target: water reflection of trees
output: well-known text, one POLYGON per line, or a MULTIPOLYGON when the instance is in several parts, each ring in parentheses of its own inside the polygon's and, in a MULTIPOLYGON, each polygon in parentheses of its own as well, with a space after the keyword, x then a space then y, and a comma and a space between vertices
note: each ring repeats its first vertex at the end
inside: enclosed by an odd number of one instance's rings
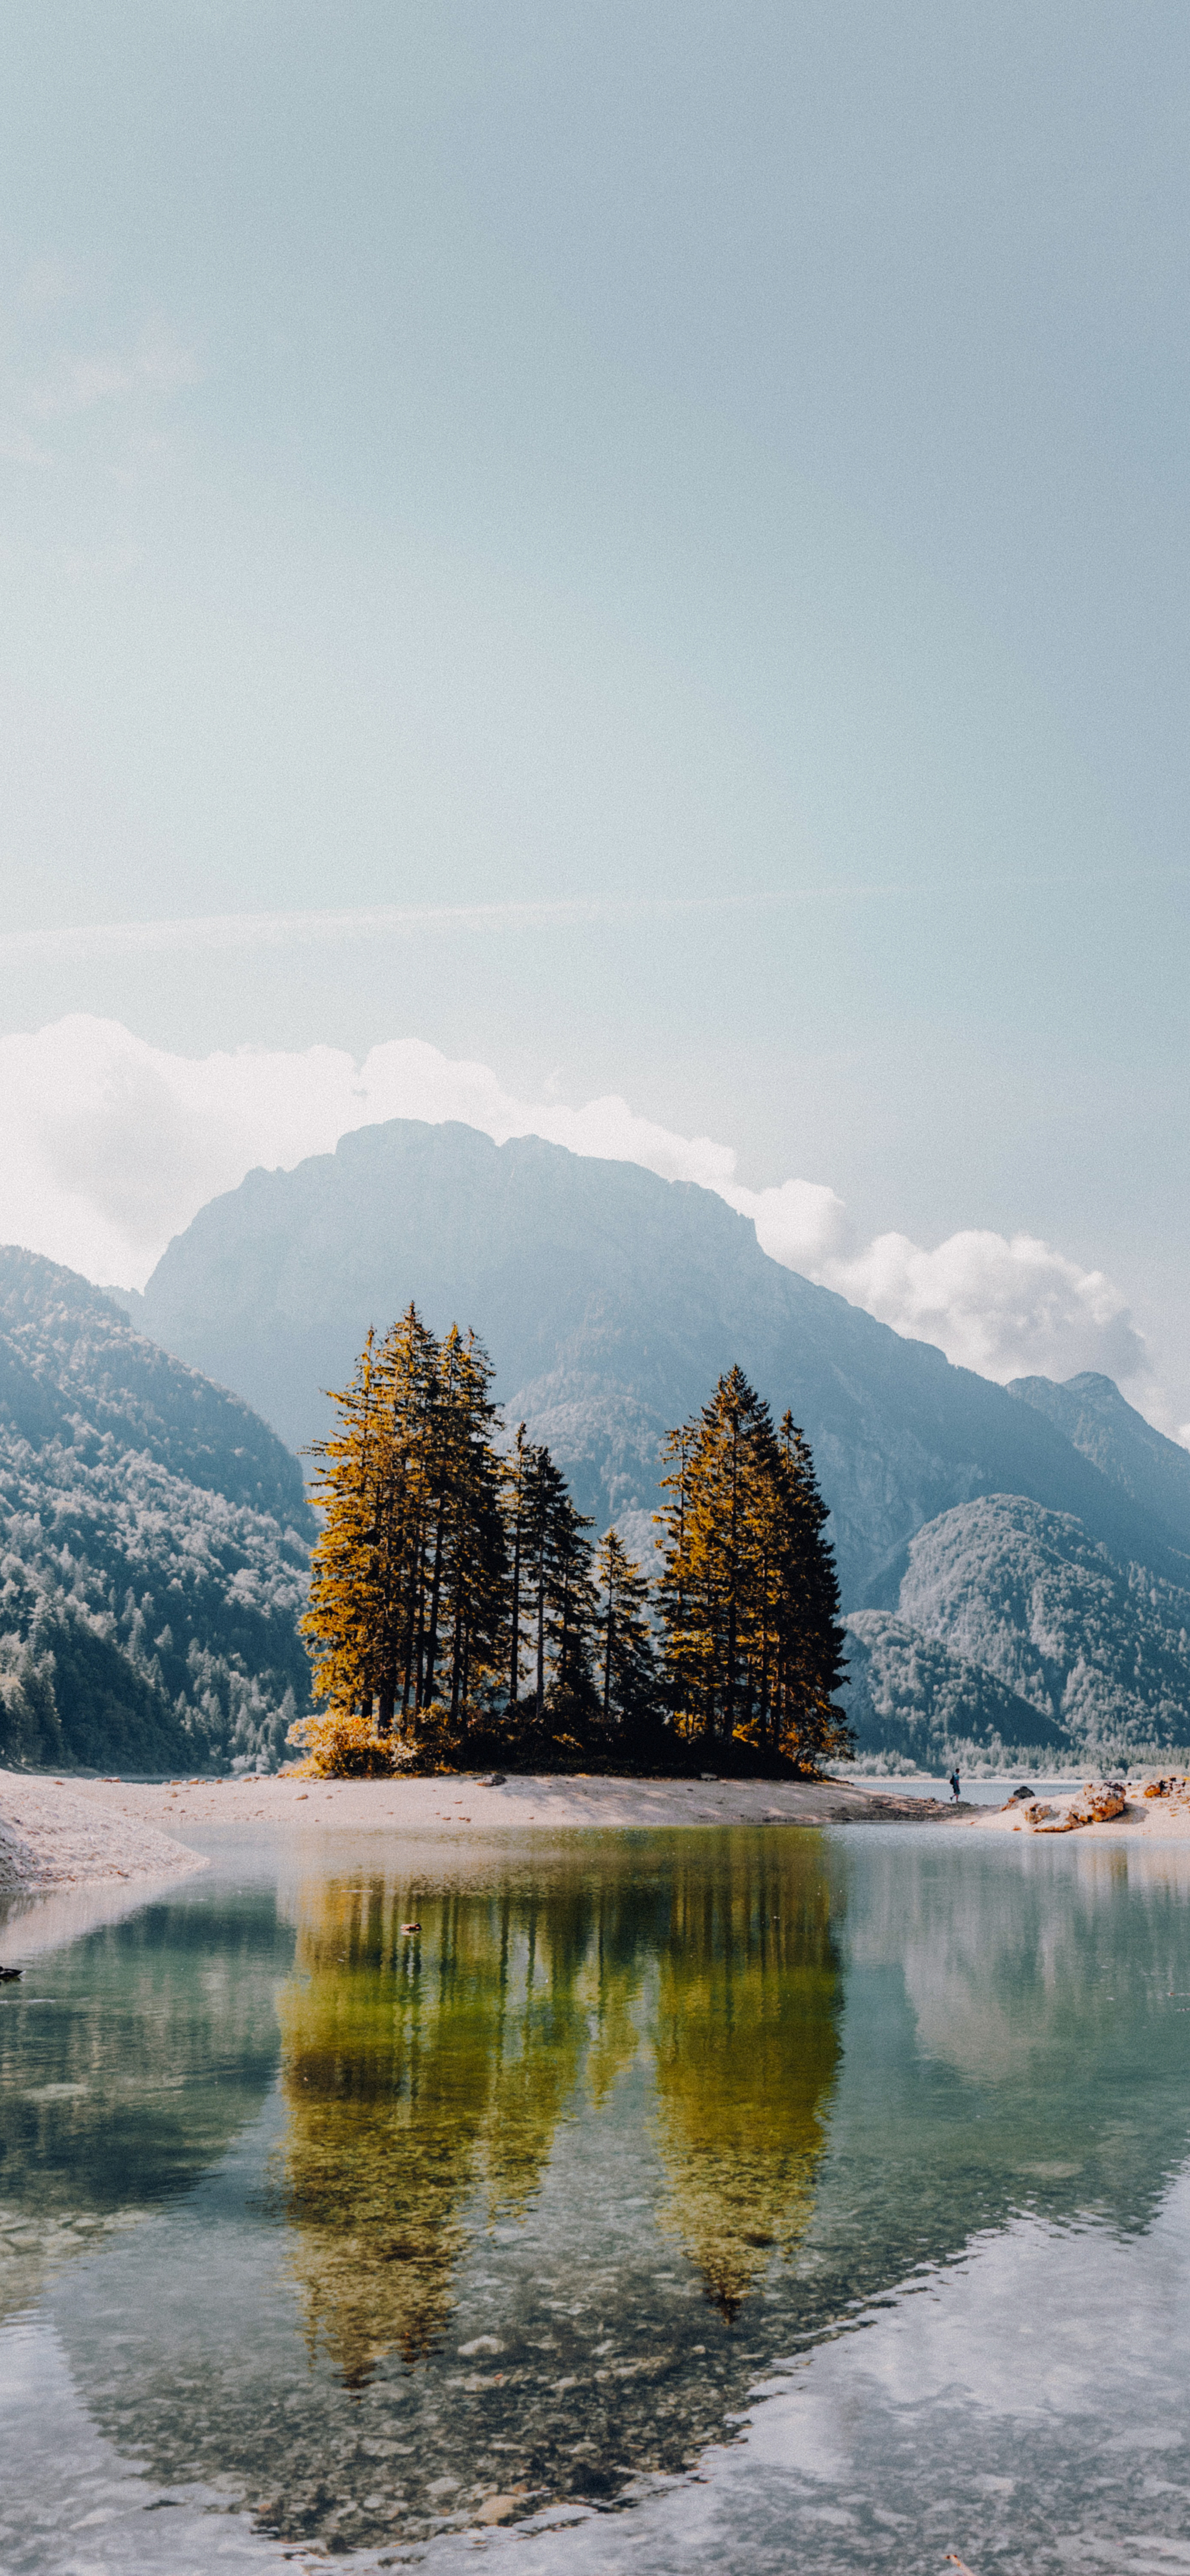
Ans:
POLYGON ((775 1855, 755 1854, 752 1867, 712 1877, 698 1868, 675 1871, 673 1914, 662 1961, 655 2042, 660 2132, 669 2181, 669 2221, 696 2262, 716 2303, 732 2316, 769 2266, 775 2248, 789 2254, 811 2215, 814 2173, 824 2144, 824 2115, 838 2059, 838 1969, 826 1879, 817 1853, 792 1857, 787 1844, 775 1855))
POLYGON ((449 1893, 436 1903, 422 1895, 423 1933, 407 1940, 398 1929, 409 1897, 374 1881, 363 1887, 321 1886, 304 1909, 299 1941, 300 1981, 287 1990, 281 2012, 287 2102, 286 2206, 297 2228, 295 2261, 306 2296, 311 2333, 325 2339, 349 2385, 362 2385, 383 2352, 394 2347, 409 2361, 428 2349, 449 2311, 451 2278, 463 2241, 460 2211, 473 2188, 486 2177, 492 2209, 521 2207, 534 2188, 579 2062, 585 2029, 565 1937, 531 1911, 527 1924, 511 1920, 512 1910, 449 1893))
MULTIPOLYGON (((615 2501, 631 2474, 682 2474, 767 2367, 1027 2207, 1065 2224, 1085 2212, 1144 2227, 1185 2151, 1190 2050, 1190 1877, 1176 1857, 1090 1847, 913 1832, 848 1836, 814 1856, 804 1836, 783 1828, 724 1836, 590 1837, 565 1852, 439 1854, 471 1883, 305 1891, 296 1908, 304 1975, 285 1990, 286 2025, 312 2044, 304 2067, 286 2035, 290 2183, 318 2186, 309 2224, 296 2197, 290 2227, 319 2356, 308 2368, 272 2233, 257 2226, 263 2135, 249 2134, 210 2202, 112 2240, 104 2260, 74 2266, 53 2318, 93 2422, 158 2480, 229 2481, 294 2548, 415 2548, 493 2493, 615 2501), (382 1998, 362 2019, 377 2118, 361 2172, 376 2201, 352 2208, 350 2121, 337 2138, 325 2104, 364 2099, 350 1991, 357 1981, 382 1998), (453 1997, 480 2078, 464 2157, 446 2118, 454 2044, 438 2000, 453 1997), (834 1931, 846 1920, 846 2050, 815 2100, 815 2068, 830 2057, 834 1977, 821 1862, 832 1874, 834 1931), (538 2089, 521 2061, 561 2027, 571 2032, 571 2092, 555 2067, 538 2089), (403 2229, 422 2249, 417 2295, 384 2306, 403 2229), (416 2040, 421 2091, 397 2120, 382 2068, 412 2065, 416 2040), (726 2221, 714 2201, 724 2141, 748 2183, 726 2221), (419 1977, 391 1933, 415 1914, 423 1921, 419 1977), (487 2212, 527 2219, 457 2254, 487 2212), (795 2240, 813 2190, 814 2214, 791 2262, 749 2237, 795 2240), (829 2115, 829 2152, 814 2171, 816 2124, 829 2115), (773 2030, 773 2080, 754 2077, 773 2030), (429 2193, 439 2148, 450 2188, 429 2193), (658 2244, 657 2199, 677 2234, 658 2244), (704 2122, 699 2069, 716 2109, 704 2122)), ((273 2050, 275 1978, 290 1956, 289 1932, 248 1931, 256 1892, 193 1905, 192 2010, 218 2009, 199 2047, 162 2006, 155 1953, 180 1977, 173 1906, 127 1963, 158 2020, 132 2058, 131 2123, 150 2112, 142 2087, 175 2098, 179 2144, 193 2118, 218 2124, 262 2037, 273 2050)), ((53 2030, 94 1963, 65 1953, 52 2013, 24 1986, 36 2066, 11 2043, 6 2072, 29 2086, 88 2073, 76 2036, 67 2055, 53 2030)), ((125 2027, 112 1990, 91 2020, 91 2047, 124 2052, 125 2027)), ((117 2136, 127 2199, 145 2180, 131 2128, 117 2136)), ((107 2151, 98 2123, 77 2144, 99 2162, 107 2151)), ((37 2113, 76 2119, 74 2095, 37 2113)))
POLYGON ((788 2251, 806 2221, 837 2052, 837 1973, 820 1845, 792 1834, 761 1846, 754 1836, 642 1858, 625 1849, 488 1888, 401 1886, 382 1880, 312 1884, 300 1901, 297 1973, 281 2003, 286 2106, 285 2202, 311 2342, 323 2342, 348 2386, 363 2387, 387 2350, 414 2362, 439 2337, 450 2311, 468 2204, 478 2193, 492 2222, 522 2214, 539 2186, 566 2106, 597 2117, 624 2069, 646 2044, 655 2068, 667 2216, 720 2307, 732 2315, 779 2250, 788 2251))

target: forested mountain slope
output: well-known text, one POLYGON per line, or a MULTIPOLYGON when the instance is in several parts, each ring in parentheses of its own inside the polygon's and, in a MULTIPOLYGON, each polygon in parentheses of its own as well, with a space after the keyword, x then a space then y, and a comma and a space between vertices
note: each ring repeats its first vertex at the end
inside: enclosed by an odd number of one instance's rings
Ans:
MULTIPOLYGON (((1190 1743, 1190 1591, 1167 1582, 1141 1564, 1122 1565, 1072 1516, 1047 1511, 1028 1499, 1000 1495, 958 1506, 915 1534, 899 1596, 899 1621, 994 1677, 1046 1721, 1063 1729, 1071 1745, 1125 1757, 1133 1747, 1190 1743)), ((1037 1743, 1044 1739, 1033 1732, 1017 1740, 1037 1743)))
POLYGON ((853 1613, 847 1620, 848 1679, 842 1694, 860 1757, 878 1754, 936 1773, 948 1771, 959 1747, 967 1759, 973 1753, 990 1757, 1018 1750, 1052 1760, 1071 1751, 1070 1737, 1059 1723, 1030 1704, 987 1668, 953 1651, 940 1640, 881 1610, 853 1613))
POLYGON ((909 1537, 949 1507, 983 1493, 1020 1493, 1079 1518, 1120 1559, 1141 1558, 1173 1579, 1190 1574, 1165 1524, 1109 1479, 1037 1410, 785 1269, 759 1250, 753 1227, 708 1190, 661 1180, 636 1166, 585 1159, 529 1136, 498 1147, 469 1127, 396 1121, 356 1131, 290 1172, 253 1172, 237 1190, 210 1203, 164 1254, 135 1312, 161 1344, 240 1393, 296 1448, 323 1430, 329 1412, 319 1390, 345 1383, 369 1323, 383 1328, 412 1295, 435 1330, 472 1324, 489 1344, 509 1422, 523 1415, 571 1477, 577 1501, 603 1528, 613 1517, 647 1551, 662 1434, 704 1401, 720 1372, 737 1361, 779 1414, 787 1404, 808 1434, 832 1518, 845 1604, 895 1607, 909 1537))
POLYGON ((274 1755, 307 1691, 306 1660, 295 1625, 304 1589, 311 1522, 296 1461, 245 1404, 134 1332, 109 1299, 60 1266, 11 1248, 0 1251, 0 1760, 154 1769, 274 1755))
POLYGON ((195 1371, 133 1326, 111 1297, 68 1270, 23 1249, 0 1246, 0 1420, 33 1441, 58 1436, 76 1444, 107 1436, 117 1451, 142 1453, 188 1482, 254 1508, 309 1524, 300 1467, 281 1439, 242 1399, 195 1371))

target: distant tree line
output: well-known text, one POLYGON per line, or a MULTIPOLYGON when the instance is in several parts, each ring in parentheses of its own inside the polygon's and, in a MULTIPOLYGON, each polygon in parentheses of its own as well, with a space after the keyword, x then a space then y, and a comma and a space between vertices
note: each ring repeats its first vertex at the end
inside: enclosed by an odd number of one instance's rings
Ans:
POLYGON ((293 1731, 317 1768, 362 1772, 467 1760, 551 1767, 687 1768, 702 1755, 810 1770, 849 1747, 844 1716, 832 1699, 843 1674, 838 1585, 809 1447, 788 1413, 775 1430, 769 1409, 737 1367, 724 1374, 701 1413, 669 1434, 658 1535, 659 1573, 651 1583, 611 1527, 597 1544, 547 1446, 529 1441, 523 1422, 509 1438, 491 1394, 492 1362, 473 1333, 434 1337, 412 1303, 381 1341, 370 1332, 350 1386, 335 1393, 336 1427, 316 1448, 315 1494, 322 1514, 304 1628, 312 1660, 316 1711, 293 1731))

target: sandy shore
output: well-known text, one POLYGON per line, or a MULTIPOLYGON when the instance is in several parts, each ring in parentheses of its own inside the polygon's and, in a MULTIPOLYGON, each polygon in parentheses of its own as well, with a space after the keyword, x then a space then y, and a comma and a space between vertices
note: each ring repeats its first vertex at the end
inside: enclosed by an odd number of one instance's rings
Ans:
MULTIPOLYGON (((446 1837, 462 1829, 534 1831, 785 1823, 808 1825, 896 1821, 974 1831, 1037 1833, 1018 1805, 1002 1810, 887 1793, 853 1780, 793 1783, 617 1779, 598 1776, 512 1776, 497 1786, 460 1776, 394 1781, 318 1781, 286 1775, 223 1781, 182 1780, 161 1784, 45 1779, 0 1770, 0 1895, 142 1880, 203 1866, 203 1835, 235 1825, 282 1829, 396 1832, 446 1837)), ((1147 1800, 1133 1783, 1123 1817, 1080 1828, 1082 1838, 1190 1839, 1190 1790, 1147 1800)), ((1073 1787, 1045 1799, 1052 1827, 1082 1792, 1073 1787)))
POLYGON ((0 1770, 0 1897, 24 1890, 69 1889, 109 1881, 114 1883, 176 1875, 205 1865, 201 1855, 173 1840, 131 1807, 125 1811, 105 1806, 93 1793, 100 1784, 59 1781, 0 1770))
POLYGON ((848 1783, 683 1782, 592 1777, 510 1777, 497 1787, 464 1777, 394 1781, 318 1781, 283 1775, 222 1782, 193 1780, 144 1785, 111 1780, 58 1782, 0 1771, 0 1890, 149 1875, 196 1864, 195 1852, 168 1838, 176 1830, 201 1851, 203 1832, 233 1824, 450 1834, 461 1828, 518 1830, 877 1821, 958 1822, 966 1811, 848 1783))

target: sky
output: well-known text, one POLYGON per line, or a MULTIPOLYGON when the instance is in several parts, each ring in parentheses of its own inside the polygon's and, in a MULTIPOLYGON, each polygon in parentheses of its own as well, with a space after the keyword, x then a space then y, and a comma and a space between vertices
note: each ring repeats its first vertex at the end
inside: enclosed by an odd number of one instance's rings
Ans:
POLYGON ((1190 18, 1154 5, 700 5, 371 0, 46 0, 5 9, 0 122, 0 1207, 5 1235, 134 1285, 176 1225, 253 1163, 297 1159, 364 1114, 463 1114, 706 1179, 755 1216, 766 1248, 993 1375, 1104 1365, 1165 1429, 1190 1420, 1190 1225, 1185 1070, 1190 565, 1185 468, 1190 18))

